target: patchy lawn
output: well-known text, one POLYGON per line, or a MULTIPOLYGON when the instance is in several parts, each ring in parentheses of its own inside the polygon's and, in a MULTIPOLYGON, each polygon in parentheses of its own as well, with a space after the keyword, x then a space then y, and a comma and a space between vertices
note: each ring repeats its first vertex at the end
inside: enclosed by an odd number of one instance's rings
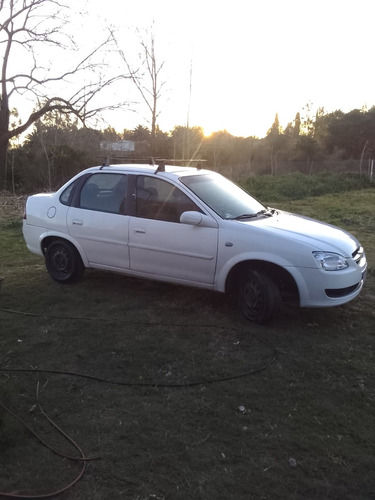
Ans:
POLYGON ((42 260, 26 251, 21 231, 23 200, 0 199, 0 276, 4 276, 0 302, 0 403, 14 412, 48 444, 68 456, 95 458, 84 464, 58 456, 41 444, 19 420, 0 407, 0 491, 26 495, 41 495, 59 491, 84 475, 60 497, 67 500, 124 499, 136 500, 285 498, 292 499, 375 499, 375 466, 374 431, 375 405, 374 313, 375 283, 374 189, 281 203, 276 206, 330 221, 356 234, 367 251, 369 266, 368 280, 360 297, 346 306, 330 309, 300 309, 288 304, 268 327, 246 323, 228 298, 218 294, 88 270, 81 283, 62 286, 49 279, 42 260), (43 415, 41 410, 78 445, 81 451, 56 430, 43 415))

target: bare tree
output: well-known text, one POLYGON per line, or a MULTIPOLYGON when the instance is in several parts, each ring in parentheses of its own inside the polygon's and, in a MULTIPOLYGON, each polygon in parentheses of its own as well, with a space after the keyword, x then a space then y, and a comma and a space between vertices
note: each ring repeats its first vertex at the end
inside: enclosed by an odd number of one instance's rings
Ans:
POLYGON ((130 77, 135 85, 150 113, 152 119, 148 120, 151 126, 151 154, 155 154, 155 147, 157 128, 157 120, 160 114, 158 107, 160 97, 161 97, 163 88, 166 82, 160 80, 160 74, 164 65, 164 61, 158 64, 155 49, 155 38, 152 30, 149 42, 142 40, 140 41, 142 50, 140 67, 136 68, 132 66, 122 50, 118 46, 118 51, 126 66, 130 77))
POLYGON ((22 134, 34 123, 48 112, 56 110, 62 113, 74 113, 83 123, 101 111, 118 107, 123 103, 99 106, 95 103, 98 93, 121 78, 127 78, 123 75, 105 75, 105 65, 98 56, 113 43, 112 33, 108 31, 108 36, 88 53, 66 69, 60 69, 67 58, 67 53, 63 59, 59 51, 69 51, 68 59, 73 60, 76 53, 73 39, 67 34, 68 18, 64 15, 67 8, 57 0, 0 0, 0 51, 2 62, 0 80, 0 189, 4 188, 6 181, 6 159, 10 140, 22 134), (25 103, 32 101, 33 111, 15 126, 10 120, 10 104, 14 97, 25 103), (48 48, 56 52, 56 64, 50 67, 37 48, 48 48), (54 95, 54 85, 58 87, 57 95, 54 95))

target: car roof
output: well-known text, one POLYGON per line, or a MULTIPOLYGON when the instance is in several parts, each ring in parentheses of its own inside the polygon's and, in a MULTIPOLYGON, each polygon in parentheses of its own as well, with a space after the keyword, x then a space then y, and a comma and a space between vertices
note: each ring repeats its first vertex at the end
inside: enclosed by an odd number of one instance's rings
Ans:
POLYGON ((85 172, 96 172, 101 171, 117 173, 124 173, 156 174, 162 177, 173 178, 189 175, 196 175, 212 173, 211 171, 202 169, 199 167, 172 165, 164 165, 160 166, 156 165, 138 164, 114 164, 112 165, 105 165, 93 167, 86 169, 85 172))

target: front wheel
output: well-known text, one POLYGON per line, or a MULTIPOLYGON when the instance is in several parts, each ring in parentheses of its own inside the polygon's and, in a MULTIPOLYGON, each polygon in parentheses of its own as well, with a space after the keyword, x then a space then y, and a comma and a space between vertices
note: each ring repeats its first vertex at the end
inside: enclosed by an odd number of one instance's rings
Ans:
POLYGON ((262 272, 255 270, 247 270, 244 274, 240 281, 239 300, 242 311, 244 315, 248 320, 261 324, 268 322, 279 310, 281 298, 280 290, 271 278, 262 272))
POLYGON ((48 245, 45 256, 45 261, 47 270, 52 278, 59 283, 71 283, 78 280, 82 275, 84 271, 84 266, 81 258, 75 247, 69 242, 61 240, 56 240, 48 245))

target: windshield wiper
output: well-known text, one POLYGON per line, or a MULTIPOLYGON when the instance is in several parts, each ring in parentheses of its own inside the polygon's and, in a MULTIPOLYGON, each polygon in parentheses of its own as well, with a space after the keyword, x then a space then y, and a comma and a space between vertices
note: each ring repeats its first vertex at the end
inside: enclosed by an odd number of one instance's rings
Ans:
POLYGON ((236 217, 230 218, 228 219, 231 220, 243 220, 251 218, 255 218, 262 215, 269 217, 273 216, 273 215, 278 213, 276 209, 270 208, 268 207, 267 209, 263 209, 255 213, 249 214, 242 214, 236 217))
POLYGON ((243 214, 236 217, 232 217, 227 220, 241 220, 250 218, 254 218, 258 216, 258 213, 253 213, 251 214, 243 214))

